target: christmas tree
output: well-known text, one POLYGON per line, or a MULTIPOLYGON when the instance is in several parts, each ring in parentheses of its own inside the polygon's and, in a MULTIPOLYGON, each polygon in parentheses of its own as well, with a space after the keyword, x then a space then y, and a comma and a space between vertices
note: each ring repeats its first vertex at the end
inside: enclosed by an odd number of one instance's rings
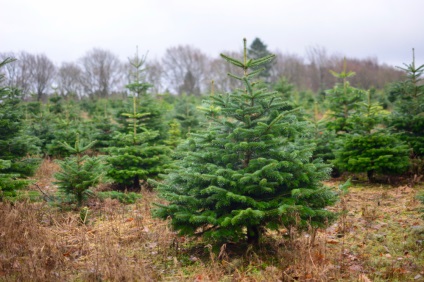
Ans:
POLYGON ((143 124, 150 115, 150 112, 140 112, 138 108, 139 104, 137 99, 144 99, 146 90, 150 87, 150 84, 140 81, 140 74, 143 70, 144 59, 137 55, 129 61, 134 70, 134 81, 126 86, 133 93, 133 106, 132 113, 122 113, 127 119, 127 132, 123 133, 117 132, 114 138, 114 146, 109 147, 107 150, 110 154, 107 161, 110 166, 106 174, 121 188, 127 188, 137 190, 141 188, 141 181, 156 177, 161 173, 163 173, 168 164, 169 160, 170 149, 164 145, 156 145, 157 138, 160 134, 158 130, 153 130, 146 128, 143 124))
POLYGON ((403 173, 410 167, 409 156, 409 149, 407 145, 399 139, 398 135, 393 134, 386 128, 383 125, 388 116, 388 112, 383 109, 381 105, 372 102, 371 95, 372 91, 368 91, 367 100, 358 104, 358 112, 350 118, 352 126, 351 131, 340 136, 338 141, 339 145, 335 152, 336 157, 334 161, 335 166, 343 171, 367 173, 368 180, 372 182, 376 181, 376 174, 385 175, 398 175, 403 173))
POLYGON ((91 157, 83 154, 94 145, 94 141, 86 145, 83 144, 79 139, 79 135, 77 135, 74 147, 65 142, 61 143, 64 148, 70 152, 73 156, 68 157, 61 161, 56 161, 59 163, 61 170, 55 174, 56 181, 55 183, 62 192, 74 198, 80 207, 84 201, 91 193, 90 189, 99 183, 104 167, 102 163, 102 158, 98 157, 91 157))
POLYGON ((424 86, 423 82, 424 64, 417 66, 415 60, 415 55, 413 49, 413 59, 411 64, 404 64, 404 68, 400 68, 406 73, 406 79, 393 85, 391 90, 396 99, 393 110, 390 124, 394 129, 394 131, 400 134, 400 138, 408 144, 412 150, 410 155, 412 163, 411 173, 421 175, 424 168, 424 86))
POLYGON ((272 61, 274 55, 253 59, 247 59, 246 39, 244 42, 244 51, 243 62, 221 54, 222 58, 241 69, 241 75, 229 74, 229 76, 244 83, 244 88, 222 95, 211 95, 210 100, 204 108, 210 120, 209 129, 191 135, 187 142, 181 145, 178 150, 176 168, 168 173, 163 182, 151 182, 157 186, 161 197, 167 200, 169 204, 161 205, 154 211, 156 216, 164 219, 171 218, 171 226, 182 235, 202 235, 213 240, 222 241, 235 241, 247 239, 249 243, 257 244, 266 229, 276 229, 283 226, 289 228, 319 227, 332 220, 334 214, 324 208, 328 205, 334 203, 336 196, 320 183, 328 177, 330 168, 319 160, 311 161, 314 146, 307 141, 309 126, 306 122, 299 122, 293 110, 280 110, 286 108, 280 94, 258 87, 263 84, 252 81, 264 70, 257 67, 272 61))

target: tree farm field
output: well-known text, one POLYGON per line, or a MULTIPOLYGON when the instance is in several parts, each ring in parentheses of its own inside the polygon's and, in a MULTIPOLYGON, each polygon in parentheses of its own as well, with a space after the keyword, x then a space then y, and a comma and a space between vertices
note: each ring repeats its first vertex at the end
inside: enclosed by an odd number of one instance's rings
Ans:
MULTIPOLYGON (((91 198, 87 203, 87 212, 84 216, 74 211, 64 211, 43 201, 38 189, 32 185, 27 191, 21 191, 22 200, 14 203, 1 202, 0 261, 0 281, 422 281, 424 277, 424 222, 421 216, 422 205, 415 198, 417 192, 424 190, 421 184, 412 188, 405 186, 373 185, 364 182, 353 184, 346 195, 331 209, 339 214, 338 220, 327 229, 319 229, 313 242, 308 231, 292 237, 283 229, 267 233, 260 245, 253 248, 244 243, 234 244, 229 242, 220 246, 205 245, 200 239, 180 237, 168 227, 170 222, 152 218, 151 213, 153 203, 162 201, 154 192, 143 190, 140 198, 134 204, 124 204, 115 199, 96 200, 91 198), (40 199, 33 198, 37 191, 40 199)), ((58 168, 57 164, 47 158, 40 166, 34 177, 37 184, 51 183, 53 174, 58 168)), ((335 189, 343 180, 333 180, 325 184, 335 189)), ((45 185, 45 193, 52 194, 57 187, 45 185)), ((97 186, 97 191, 106 188, 97 186)))
MULTIPOLYGON (((112 54, 96 49, 76 65, 63 65, 83 79, 69 80, 65 72, 59 77, 53 75, 54 64, 50 78, 41 81, 34 74, 23 81, 60 83, 51 89, 18 84, 17 70, 27 70, 26 65, 9 53, 0 62, 0 281, 395 281, 424 281, 424 79, 424 65, 416 65, 414 49, 411 62, 398 70, 382 73, 366 64, 376 76, 370 76, 353 61, 346 58, 321 66, 315 63, 326 57, 324 50, 315 49, 307 65, 298 64, 297 71, 304 69, 305 81, 284 74, 277 61, 282 57, 269 52, 266 45, 257 37, 249 46, 245 37, 242 52, 221 53, 219 63, 212 66, 225 76, 206 76, 198 70, 181 68, 182 73, 177 80, 162 72, 148 73, 155 67, 136 52, 124 66, 114 59, 117 68, 125 72, 125 79, 100 80, 100 85, 91 74, 112 74, 103 67, 112 54), (81 70, 92 59, 101 64, 95 72, 81 70), (167 88, 153 87, 166 80, 167 88), (209 77, 217 79, 205 84, 209 77)), ((30 57, 31 66, 42 65, 46 57, 30 57)), ((170 55, 186 54, 187 48, 169 49, 170 55)), ((171 70, 165 59, 161 64, 171 70)))

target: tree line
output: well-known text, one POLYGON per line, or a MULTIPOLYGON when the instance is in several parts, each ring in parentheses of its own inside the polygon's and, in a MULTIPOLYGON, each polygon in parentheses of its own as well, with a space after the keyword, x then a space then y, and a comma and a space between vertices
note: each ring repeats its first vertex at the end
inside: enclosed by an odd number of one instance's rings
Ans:
MULTIPOLYGON (((5 79, 2 85, 21 89, 23 93, 23 98, 27 100, 33 96, 37 100, 45 100, 46 96, 55 92, 64 97, 83 98, 81 97, 104 98, 114 94, 125 94, 124 86, 130 82, 131 76, 131 67, 127 60, 121 61, 117 55, 108 50, 98 48, 94 48, 77 60, 72 62, 63 62, 59 65, 54 64, 46 54, 32 54, 24 51, 0 53, 0 59, 17 58, 16 62, 6 65, 4 69, 5 79)), ((299 91, 311 91, 315 93, 322 93, 336 83, 336 79, 331 75, 330 70, 340 71, 345 59, 350 69, 358 74, 350 80, 353 86, 368 89, 372 87, 378 89, 383 89, 387 83, 400 80, 403 72, 391 66, 379 63, 377 58, 345 58, 341 55, 331 54, 322 46, 312 46, 307 48, 306 57, 291 53, 284 53, 278 50, 274 52, 275 58, 265 66, 267 70, 260 76, 263 80, 273 85, 283 80, 289 82, 299 91)), ((147 59, 142 79, 151 82, 154 87, 150 90, 155 93, 190 94, 199 96, 209 92, 212 79, 217 91, 226 92, 240 86, 238 81, 234 81, 228 78, 227 73, 235 72, 234 66, 225 63, 218 57, 211 57, 198 48, 188 45, 181 45, 168 48, 161 59, 147 59)), ((249 47, 249 56, 258 57, 271 53, 268 48, 260 39, 256 38, 249 47)), ((235 58, 242 58, 242 50, 223 52, 235 58)))

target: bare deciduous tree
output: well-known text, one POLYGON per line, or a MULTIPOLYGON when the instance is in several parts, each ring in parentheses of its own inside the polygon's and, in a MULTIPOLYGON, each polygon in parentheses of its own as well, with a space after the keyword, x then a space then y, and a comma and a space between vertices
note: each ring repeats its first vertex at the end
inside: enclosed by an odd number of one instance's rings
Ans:
POLYGON ((47 94, 47 90, 51 87, 52 82, 55 75, 56 69, 55 65, 52 62, 46 55, 42 54, 38 54, 32 58, 30 66, 32 71, 32 77, 34 90, 37 95, 37 101, 42 101, 43 95, 47 94))
POLYGON ((68 95, 74 96, 81 97, 83 92, 82 77, 82 71, 80 67, 75 63, 71 62, 72 63, 62 63, 62 64, 57 73, 57 79, 58 87, 59 91, 62 96, 70 96, 68 95))
MULTIPOLYGON (((242 87, 242 82, 235 79, 229 78, 228 73, 236 74, 240 74, 240 69, 231 64, 229 64, 221 58, 218 58, 211 61, 210 70, 209 80, 213 80, 215 87, 216 91, 221 92, 227 92, 232 90, 238 88, 242 87)), ((220 52, 230 57, 235 58, 242 61, 243 60, 243 56, 242 52, 224 51, 220 52)))
POLYGON ((327 51, 324 47, 316 45, 317 46, 310 46, 306 49, 307 59, 309 60, 310 66, 309 64, 310 70, 309 76, 311 79, 311 86, 313 91, 317 92, 321 92, 333 85, 326 85, 326 78, 332 75, 328 72, 331 68, 329 63, 330 61, 327 51))
POLYGON ((275 64, 271 70, 271 82, 274 83, 284 77, 289 82, 295 85, 298 90, 305 90, 310 89, 310 85, 308 83, 307 67, 306 66, 303 58, 296 54, 281 53, 279 50, 273 53, 276 54, 275 64))
POLYGON ((187 45, 184 46, 180 45, 180 46, 168 48, 162 60, 163 67, 165 71, 165 77, 170 88, 176 93, 181 94, 185 92, 189 94, 200 95, 207 87, 206 79, 208 70, 207 68, 210 60, 201 50, 187 45))
POLYGON ((82 66, 82 81, 85 93, 93 98, 95 96, 100 97, 106 97, 119 87, 122 77, 122 64, 118 57, 109 51, 96 48, 86 53, 87 54, 79 60, 82 66))
POLYGON ((11 63, 6 65, 4 69, 5 73, 5 84, 10 87, 14 87, 20 89, 23 94, 23 98, 27 97, 33 89, 32 90, 33 83, 32 85, 33 80, 34 70, 32 69, 32 65, 35 59, 33 54, 28 53, 23 51, 18 53, 8 52, 1 55, 3 59, 9 57, 17 59, 17 60, 11 63))
POLYGON ((157 60, 151 60, 147 62, 146 67, 146 81, 152 84, 152 91, 154 91, 154 93, 163 93, 166 89, 164 86, 163 75, 164 77, 164 70, 159 61, 157 60))

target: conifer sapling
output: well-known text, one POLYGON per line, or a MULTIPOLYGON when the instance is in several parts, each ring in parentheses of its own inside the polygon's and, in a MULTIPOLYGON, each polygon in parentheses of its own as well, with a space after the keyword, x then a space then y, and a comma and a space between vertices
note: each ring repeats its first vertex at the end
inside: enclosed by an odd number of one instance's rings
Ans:
POLYGON ((200 236, 219 241, 235 241, 247 239, 249 243, 257 244, 266 229, 290 228, 294 227, 301 228, 322 226, 335 216, 324 207, 335 202, 335 195, 322 185, 322 181, 328 178, 330 168, 319 160, 311 160, 314 145, 307 142, 306 138, 309 128, 308 123, 298 121, 292 110, 280 110, 285 108, 285 102, 278 93, 269 91, 252 80, 264 69, 256 68, 274 59, 274 54, 255 59, 248 59, 244 39, 244 56, 242 62, 222 54, 222 58, 240 69, 242 74, 228 74, 232 78, 244 82, 244 89, 236 89, 231 93, 210 96, 210 100, 204 108, 210 120, 210 127, 206 130, 191 134, 189 139, 177 149, 177 157, 176 168, 168 174, 163 182, 151 182, 157 186, 161 197, 167 200, 168 204, 160 205, 154 212, 156 216, 165 219, 170 218, 172 227, 182 235, 200 236))
POLYGON ((79 135, 78 134, 74 146, 72 146, 65 142, 61 143, 63 147, 69 151, 72 155, 72 156, 66 158, 62 161, 58 161, 61 169, 58 173, 55 174, 56 181, 55 183, 61 191, 65 193, 66 195, 74 197, 79 207, 91 193, 90 187, 91 188, 98 184, 103 173, 103 168, 102 159, 99 157, 90 157, 87 155, 83 155, 83 153, 92 147, 95 142, 92 142, 85 146, 79 139, 79 135))

